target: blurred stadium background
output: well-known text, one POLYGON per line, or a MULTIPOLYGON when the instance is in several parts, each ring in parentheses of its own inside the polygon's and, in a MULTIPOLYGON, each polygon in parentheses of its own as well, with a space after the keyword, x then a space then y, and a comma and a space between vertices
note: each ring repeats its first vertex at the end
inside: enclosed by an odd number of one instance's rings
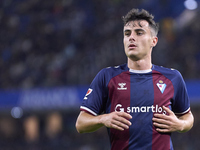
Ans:
POLYGON ((174 133, 173 137, 175 150, 198 150, 200 146, 200 131, 199 127, 200 121, 200 21, 200 0, 142 0, 138 1, 128 0, 46 0, 1 0, 0 3, 0 150, 55 150, 108 150, 109 147, 107 134, 105 128, 93 133, 81 135, 76 132, 75 127, 75 122, 79 111, 79 107, 90 83, 101 68, 118 65, 126 62, 126 58, 123 50, 122 35, 123 24, 121 18, 124 15, 132 8, 142 8, 146 9, 155 15, 155 20, 160 23, 159 42, 153 51, 153 63, 167 67, 178 69, 182 74, 185 79, 191 101, 191 107, 195 117, 195 123, 193 128, 190 132, 182 134, 174 133))

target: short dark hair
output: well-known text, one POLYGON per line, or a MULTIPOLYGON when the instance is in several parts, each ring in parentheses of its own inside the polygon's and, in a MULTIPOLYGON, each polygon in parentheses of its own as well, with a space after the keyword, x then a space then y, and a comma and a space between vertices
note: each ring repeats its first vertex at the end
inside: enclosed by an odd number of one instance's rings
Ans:
POLYGON ((143 9, 142 10, 136 9, 131 9, 126 15, 122 17, 123 23, 124 21, 124 27, 128 22, 138 20, 146 20, 149 24, 149 25, 154 31, 156 36, 159 30, 159 24, 157 23, 153 20, 154 18, 154 16, 147 11, 143 9))

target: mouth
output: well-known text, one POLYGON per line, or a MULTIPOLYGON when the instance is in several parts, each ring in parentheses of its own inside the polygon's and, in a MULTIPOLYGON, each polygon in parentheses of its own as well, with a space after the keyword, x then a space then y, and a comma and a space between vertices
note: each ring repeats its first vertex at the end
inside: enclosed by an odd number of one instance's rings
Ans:
POLYGON ((129 43, 128 48, 132 49, 138 47, 134 44, 130 44, 129 43))

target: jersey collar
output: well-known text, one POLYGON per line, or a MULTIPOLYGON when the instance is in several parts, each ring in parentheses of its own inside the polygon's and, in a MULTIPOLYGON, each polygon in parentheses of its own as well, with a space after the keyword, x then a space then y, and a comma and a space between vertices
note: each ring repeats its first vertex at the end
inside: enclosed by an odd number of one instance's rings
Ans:
POLYGON ((152 69, 144 70, 137 70, 129 69, 129 72, 134 73, 148 73, 152 72, 152 69))

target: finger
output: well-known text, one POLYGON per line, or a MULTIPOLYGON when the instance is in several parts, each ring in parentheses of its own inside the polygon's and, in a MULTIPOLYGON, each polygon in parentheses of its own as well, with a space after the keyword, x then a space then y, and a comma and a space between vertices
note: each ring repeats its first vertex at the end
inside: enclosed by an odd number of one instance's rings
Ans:
POLYGON ((112 123, 113 126, 118 128, 121 129, 129 129, 129 125, 125 124, 122 122, 115 120, 113 120, 112 123))
POLYGON ((118 122, 122 123, 129 126, 132 124, 130 121, 125 118, 121 116, 119 116, 115 118, 118 122))
POLYGON ((175 114, 167 107, 163 106, 163 109, 170 115, 171 114, 175 114))
POLYGON ((115 129, 122 131, 125 129, 115 124, 113 124, 109 127, 115 129))
POLYGON ((169 120, 169 116, 162 114, 154 114, 154 118, 158 118, 166 120, 169 120))
POLYGON ((162 124, 160 124, 155 122, 152 124, 156 127, 156 131, 164 133, 169 132, 170 132, 169 127, 168 125, 162 124))
POLYGON ((120 116, 128 119, 132 119, 132 116, 129 114, 125 112, 118 112, 120 116))
POLYGON ((155 122, 152 124, 157 128, 164 129, 168 129, 169 127, 169 126, 165 124, 162 124, 155 122))
POLYGON ((156 128, 156 131, 163 133, 167 133, 170 132, 169 129, 166 129, 156 128))
POLYGON ((166 125, 170 125, 170 122, 167 120, 158 118, 154 118, 152 119, 154 123, 165 124, 166 125))

